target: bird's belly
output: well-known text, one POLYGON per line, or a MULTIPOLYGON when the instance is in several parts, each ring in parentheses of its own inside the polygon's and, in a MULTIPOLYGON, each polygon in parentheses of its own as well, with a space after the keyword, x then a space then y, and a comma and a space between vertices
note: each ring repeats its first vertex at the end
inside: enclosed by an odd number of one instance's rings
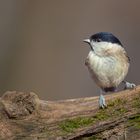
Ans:
POLYGON ((119 59, 111 57, 101 57, 103 58, 96 56, 91 56, 87 58, 86 63, 90 73, 91 73, 92 78, 95 80, 96 84, 102 88, 111 87, 117 87, 124 79, 128 71, 129 64, 127 62, 119 60, 119 59))

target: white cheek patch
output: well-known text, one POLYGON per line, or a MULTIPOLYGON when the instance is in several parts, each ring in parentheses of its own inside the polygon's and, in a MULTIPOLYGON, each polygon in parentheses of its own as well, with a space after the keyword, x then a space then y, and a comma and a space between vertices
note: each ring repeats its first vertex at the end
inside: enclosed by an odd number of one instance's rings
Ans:
POLYGON ((91 45, 92 46, 95 53, 99 55, 101 55, 104 51, 104 50, 108 48, 110 43, 106 42, 93 42, 92 40, 91 45))
POLYGON ((113 50, 120 49, 118 48, 122 49, 122 47, 120 45, 109 42, 93 42, 92 40, 91 44, 93 47, 93 49, 96 54, 102 56, 100 55, 104 55, 105 50, 109 50, 109 49, 113 51, 113 50))

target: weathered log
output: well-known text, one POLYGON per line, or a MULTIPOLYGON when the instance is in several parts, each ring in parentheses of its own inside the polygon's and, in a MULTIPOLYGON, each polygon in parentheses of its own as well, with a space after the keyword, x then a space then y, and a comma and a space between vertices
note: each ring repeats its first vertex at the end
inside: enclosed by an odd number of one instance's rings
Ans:
POLYGON ((83 140, 92 139, 111 139, 109 140, 118 139, 140 139, 140 86, 138 86, 132 90, 127 90, 110 94, 105 96, 108 106, 107 108, 103 110, 98 108, 98 97, 90 97, 77 99, 73 99, 58 101, 46 101, 40 100, 36 94, 31 92, 29 93, 13 91, 9 91, 4 94, 0 99, 0 135, 0 139, 23 140, 59 140, 64 140, 62 139, 70 140, 79 139, 83 140))

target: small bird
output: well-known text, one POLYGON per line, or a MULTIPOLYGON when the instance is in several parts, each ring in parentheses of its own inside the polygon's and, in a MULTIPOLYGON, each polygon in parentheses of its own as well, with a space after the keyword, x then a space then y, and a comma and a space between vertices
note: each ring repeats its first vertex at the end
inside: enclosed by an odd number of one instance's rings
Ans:
POLYGON ((135 84, 124 81, 124 79, 126 76, 127 75, 130 63, 130 60, 120 40, 111 33, 105 32, 100 32, 93 35, 88 39, 85 39, 84 42, 88 43, 91 49, 85 61, 85 65, 87 66, 92 78, 93 78, 96 84, 100 87, 102 92, 101 93, 99 99, 99 106, 100 108, 104 108, 107 107, 106 102, 105 104, 105 99, 103 95, 104 92, 111 92, 116 91, 116 89, 119 85, 121 82, 125 83, 125 89, 130 89, 135 87, 135 84))

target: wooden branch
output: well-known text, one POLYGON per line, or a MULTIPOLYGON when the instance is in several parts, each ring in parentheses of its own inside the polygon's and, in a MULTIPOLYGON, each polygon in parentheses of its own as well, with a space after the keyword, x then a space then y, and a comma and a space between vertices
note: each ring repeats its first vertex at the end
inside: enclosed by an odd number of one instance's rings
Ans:
POLYGON ((55 140, 60 140, 64 139, 68 140, 81 139, 86 140, 87 138, 100 139, 123 138, 140 137, 140 86, 138 86, 132 90, 127 90, 115 93, 110 94, 105 96, 108 106, 107 108, 103 110, 98 108, 98 97, 90 97, 77 99, 73 99, 58 101, 46 101, 40 100, 36 94, 31 92, 29 93, 10 91, 6 92, 0 99, 0 135, 0 139, 28 139, 55 140))

